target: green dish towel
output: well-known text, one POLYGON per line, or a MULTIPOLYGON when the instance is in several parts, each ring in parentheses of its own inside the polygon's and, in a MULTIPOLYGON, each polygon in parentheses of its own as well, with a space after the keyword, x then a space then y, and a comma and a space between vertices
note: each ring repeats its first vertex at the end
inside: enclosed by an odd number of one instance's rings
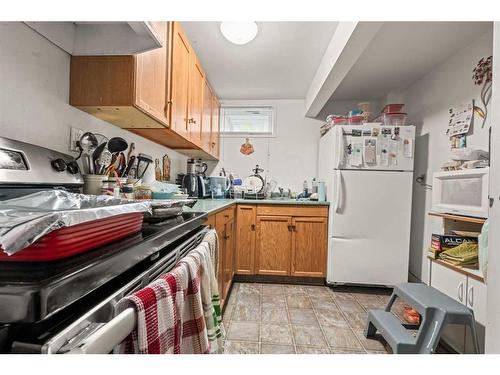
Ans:
POLYGON ((445 251, 440 254, 440 258, 444 260, 448 261, 456 265, 464 266, 469 265, 478 264, 478 244, 470 242, 465 242, 460 245, 445 251))

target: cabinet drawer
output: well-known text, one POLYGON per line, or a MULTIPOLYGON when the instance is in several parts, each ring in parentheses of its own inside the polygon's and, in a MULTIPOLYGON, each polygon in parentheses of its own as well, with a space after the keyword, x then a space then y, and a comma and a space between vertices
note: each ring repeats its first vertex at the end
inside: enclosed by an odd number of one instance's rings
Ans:
POLYGON ((313 217, 328 217, 328 206, 310 206, 288 205, 257 205, 257 215, 267 216, 271 215, 276 216, 290 216, 313 217))
POLYGON ((223 225, 234 219, 235 214, 234 213, 234 207, 230 207, 216 214, 215 218, 216 222, 216 225, 223 225))

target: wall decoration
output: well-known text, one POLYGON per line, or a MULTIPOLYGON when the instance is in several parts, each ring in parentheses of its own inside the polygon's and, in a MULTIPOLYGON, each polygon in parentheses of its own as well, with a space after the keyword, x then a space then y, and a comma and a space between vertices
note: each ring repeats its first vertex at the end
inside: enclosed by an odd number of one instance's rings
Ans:
POLYGON ((462 104, 456 107, 449 108, 449 122, 448 127, 446 130, 446 134, 450 137, 468 133, 472 123, 473 115, 474 101, 466 104, 462 104))
POLYGON ((253 153, 254 151, 253 145, 250 143, 249 138, 245 138, 245 143, 241 145, 240 150, 240 152, 244 155, 249 155, 253 153))
POLYGON ((472 78, 475 85, 480 86, 482 85, 481 92, 481 99, 484 109, 478 106, 474 106, 474 112, 483 118, 482 128, 483 128, 487 118, 488 111, 487 107, 491 98, 492 88, 492 55, 487 58, 481 58, 478 63, 474 69, 472 78))

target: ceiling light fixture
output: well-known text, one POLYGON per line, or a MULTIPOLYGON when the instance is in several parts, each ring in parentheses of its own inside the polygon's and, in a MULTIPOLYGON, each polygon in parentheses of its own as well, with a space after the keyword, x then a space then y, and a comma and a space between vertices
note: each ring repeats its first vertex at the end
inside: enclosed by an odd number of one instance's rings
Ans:
POLYGON ((220 26, 220 30, 224 37, 229 41, 235 44, 241 45, 246 44, 253 40, 256 36, 258 32, 258 27, 256 22, 221 22, 220 26))

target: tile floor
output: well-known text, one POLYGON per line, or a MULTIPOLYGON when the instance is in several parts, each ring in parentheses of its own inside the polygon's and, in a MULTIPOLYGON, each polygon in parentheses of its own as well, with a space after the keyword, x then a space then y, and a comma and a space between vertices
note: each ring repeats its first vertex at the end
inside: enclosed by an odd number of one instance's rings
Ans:
MULTIPOLYGON (((362 333, 365 325, 368 310, 374 308, 384 308, 390 294, 390 290, 377 289, 376 291, 359 288, 332 289, 324 286, 310 286, 246 283, 235 283, 228 301, 223 318, 226 330, 225 353, 232 354, 260 354, 272 353, 276 354, 311 353, 327 354, 346 353, 388 353, 383 338, 366 339, 362 333)), ((395 306, 399 311, 402 307, 395 306)))

